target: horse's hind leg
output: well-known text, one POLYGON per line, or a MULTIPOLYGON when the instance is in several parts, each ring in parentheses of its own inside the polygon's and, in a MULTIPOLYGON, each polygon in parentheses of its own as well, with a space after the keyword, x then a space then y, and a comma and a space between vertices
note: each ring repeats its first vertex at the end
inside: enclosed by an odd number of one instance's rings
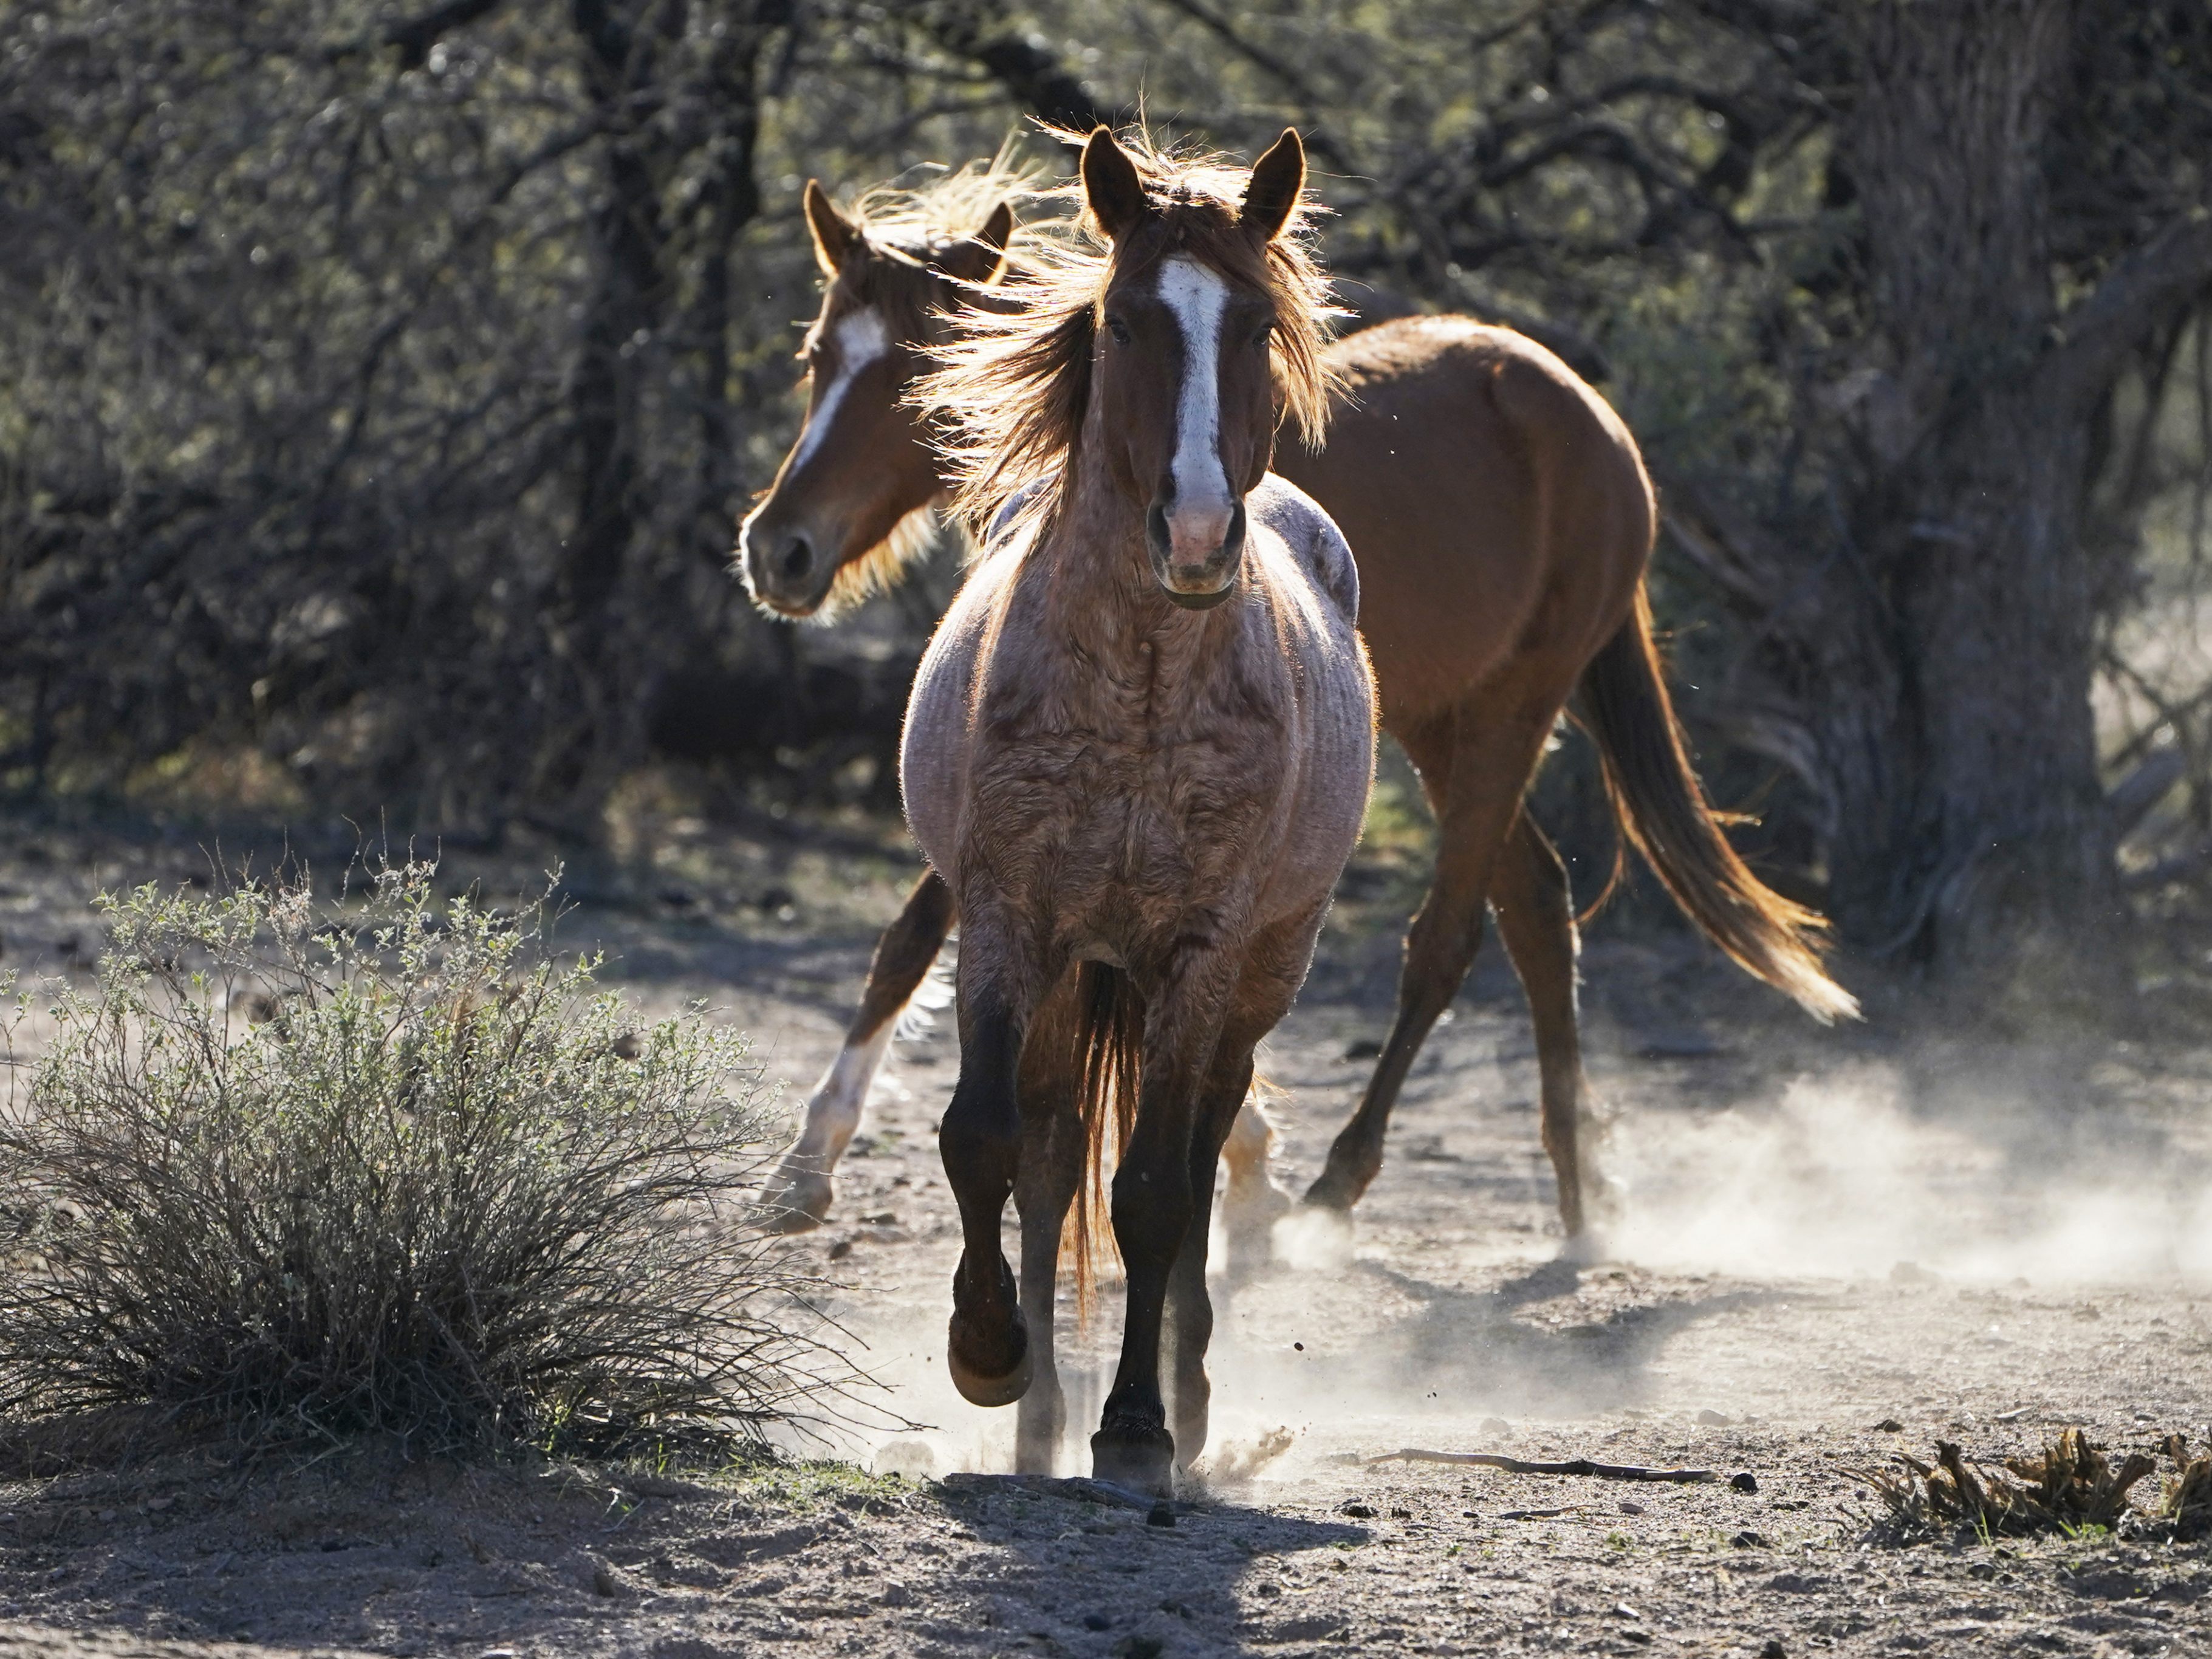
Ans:
POLYGON ((1431 891, 1408 931, 1397 1014, 1359 1108, 1333 1144, 1323 1171, 1306 1194, 1307 1205, 1348 1212, 1380 1170, 1389 1114, 1425 1037, 1458 991, 1480 945, 1490 889, 1498 856, 1559 705, 1540 703, 1518 713, 1472 701, 1455 715, 1400 738, 1419 769, 1439 820, 1437 865, 1431 891))
POLYGON ((1250 1046, 1232 1055, 1218 1054, 1200 1100, 1190 1163, 1195 1210, 1174 1265, 1169 1285, 1168 1369, 1176 1466, 1186 1470, 1202 1452, 1209 1432, 1210 1382, 1204 1363, 1213 1328, 1213 1312, 1206 1281, 1214 1164, 1249 1088, 1252 1069, 1250 1046))
POLYGON ((763 1193, 762 1206, 770 1232, 793 1233, 812 1230, 827 1216, 833 1197, 832 1172, 859 1127, 866 1096, 890 1041, 896 1018, 927 975, 951 927, 954 908, 949 888, 933 871, 925 872, 901 913, 878 940, 861 1000, 839 1053, 807 1102, 799 1136, 763 1193))
POLYGON ((1584 1233, 1586 1195, 1595 1185, 1579 1135, 1585 1099, 1577 1012, 1577 933, 1566 872, 1554 848, 1525 811, 1516 818, 1490 889, 1502 939, 1523 986, 1533 1018, 1540 1079, 1542 1142, 1555 1168, 1561 1220, 1571 1240, 1584 1233))
MULTIPOLYGON (((1228 1178, 1222 1200, 1224 1237, 1232 1276, 1264 1265, 1270 1254, 1272 1226, 1294 1206, 1291 1195, 1275 1184, 1268 1166, 1274 1131, 1257 1098, 1248 1092, 1237 1107, 1220 1155, 1228 1178)), ((1212 1191, 1210 1178, 1202 1184, 1205 1191, 1212 1191)))

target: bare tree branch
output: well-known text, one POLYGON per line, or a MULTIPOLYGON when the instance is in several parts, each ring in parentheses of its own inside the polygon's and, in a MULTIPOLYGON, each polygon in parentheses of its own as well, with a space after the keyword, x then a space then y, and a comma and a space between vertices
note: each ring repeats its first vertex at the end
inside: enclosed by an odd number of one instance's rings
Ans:
POLYGON ((2171 321, 2174 311, 2212 290, 2212 206, 2200 205, 2184 213, 2121 258, 2089 296, 2060 319, 2063 343, 2046 359, 2044 373, 2055 393, 2074 405, 2100 397, 2125 360, 2148 335, 2171 321))

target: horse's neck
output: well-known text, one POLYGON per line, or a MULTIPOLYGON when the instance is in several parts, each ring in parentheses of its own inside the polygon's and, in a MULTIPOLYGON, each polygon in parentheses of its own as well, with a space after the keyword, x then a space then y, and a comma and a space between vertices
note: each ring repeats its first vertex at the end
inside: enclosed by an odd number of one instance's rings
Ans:
POLYGON ((1230 607, 1204 614, 1177 610, 1161 594, 1151 568, 1142 511, 1114 489, 1103 456, 1088 445, 1076 462, 1066 495, 1053 514, 1035 555, 1044 575, 1042 623, 1052 635, 1069 642, 1076 657, 1125 682, 1135 674, 1155 683, 1184 680, 1204 672, 1219 659, 1230 607))

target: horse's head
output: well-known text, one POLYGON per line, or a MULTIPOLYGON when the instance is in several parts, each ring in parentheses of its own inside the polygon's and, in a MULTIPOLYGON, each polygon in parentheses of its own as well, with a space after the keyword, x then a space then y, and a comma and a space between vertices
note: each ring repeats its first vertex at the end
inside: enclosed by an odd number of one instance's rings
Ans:
POLYGON ((1120 491, 1143 511, 1153 576, 1168 599, 1188 609, 1210 609, 1235 590, 1245 533, 1243 496, 1258 485, 1271 463, 1278 412, 1272 349, 1287 297, 1269 259, 1269 248, 1291 222, 1303 188, 1305 161, 1297 132, 1289 130, 1252 167, 1239 204, 1228 204, 1209 193, 1153 187, 1106 127, 1091 133, 1081 161, 1084 193, 1090 216, 1112 246, 1112 259, 1098 303, 1091 394, 1110 475, 1120 491))
POLYGON ((922 420, 902 398, 905 387, 943 313, 1000 275, 1012 225, 1012 207, 1001 199, 975 233, 962 237, 879 237, 837 210, 816 181, 808 182, 804 203, 817 257, 826 280, 822 307, 800 353, 808 368, 809 399, 805 422, 771 489, 743 523, 739 540, 744 578, 757 605, 776 615, 801 618, 865 592, 914 553, 927 538, 922 515, 944 490, 922 420))

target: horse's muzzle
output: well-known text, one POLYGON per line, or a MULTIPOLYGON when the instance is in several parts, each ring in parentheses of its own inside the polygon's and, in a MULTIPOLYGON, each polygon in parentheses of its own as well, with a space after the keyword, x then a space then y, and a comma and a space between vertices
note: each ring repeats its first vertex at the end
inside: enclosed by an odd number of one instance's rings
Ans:
POLYGON ((815 539, 806 530, 764 525, 757 519, 748 520, 740 531, 739 562, 745 584, 757 606, 774 614, 790 618, 805 617, 818 611, 827 596, 836 570, 823 556, 815 539))
POLYGON ((1186 610, 1206 611, 1220 605, 1234 592, 1246 535, 1246 512, 1242 500, 1233 501, 1217 545, 1196 561, 1179 556, 1178 538, 1165 504, 1156 500, 1146 514, 1147 548, 1153 575, 1163 594, 1172 603, 1186 610))

